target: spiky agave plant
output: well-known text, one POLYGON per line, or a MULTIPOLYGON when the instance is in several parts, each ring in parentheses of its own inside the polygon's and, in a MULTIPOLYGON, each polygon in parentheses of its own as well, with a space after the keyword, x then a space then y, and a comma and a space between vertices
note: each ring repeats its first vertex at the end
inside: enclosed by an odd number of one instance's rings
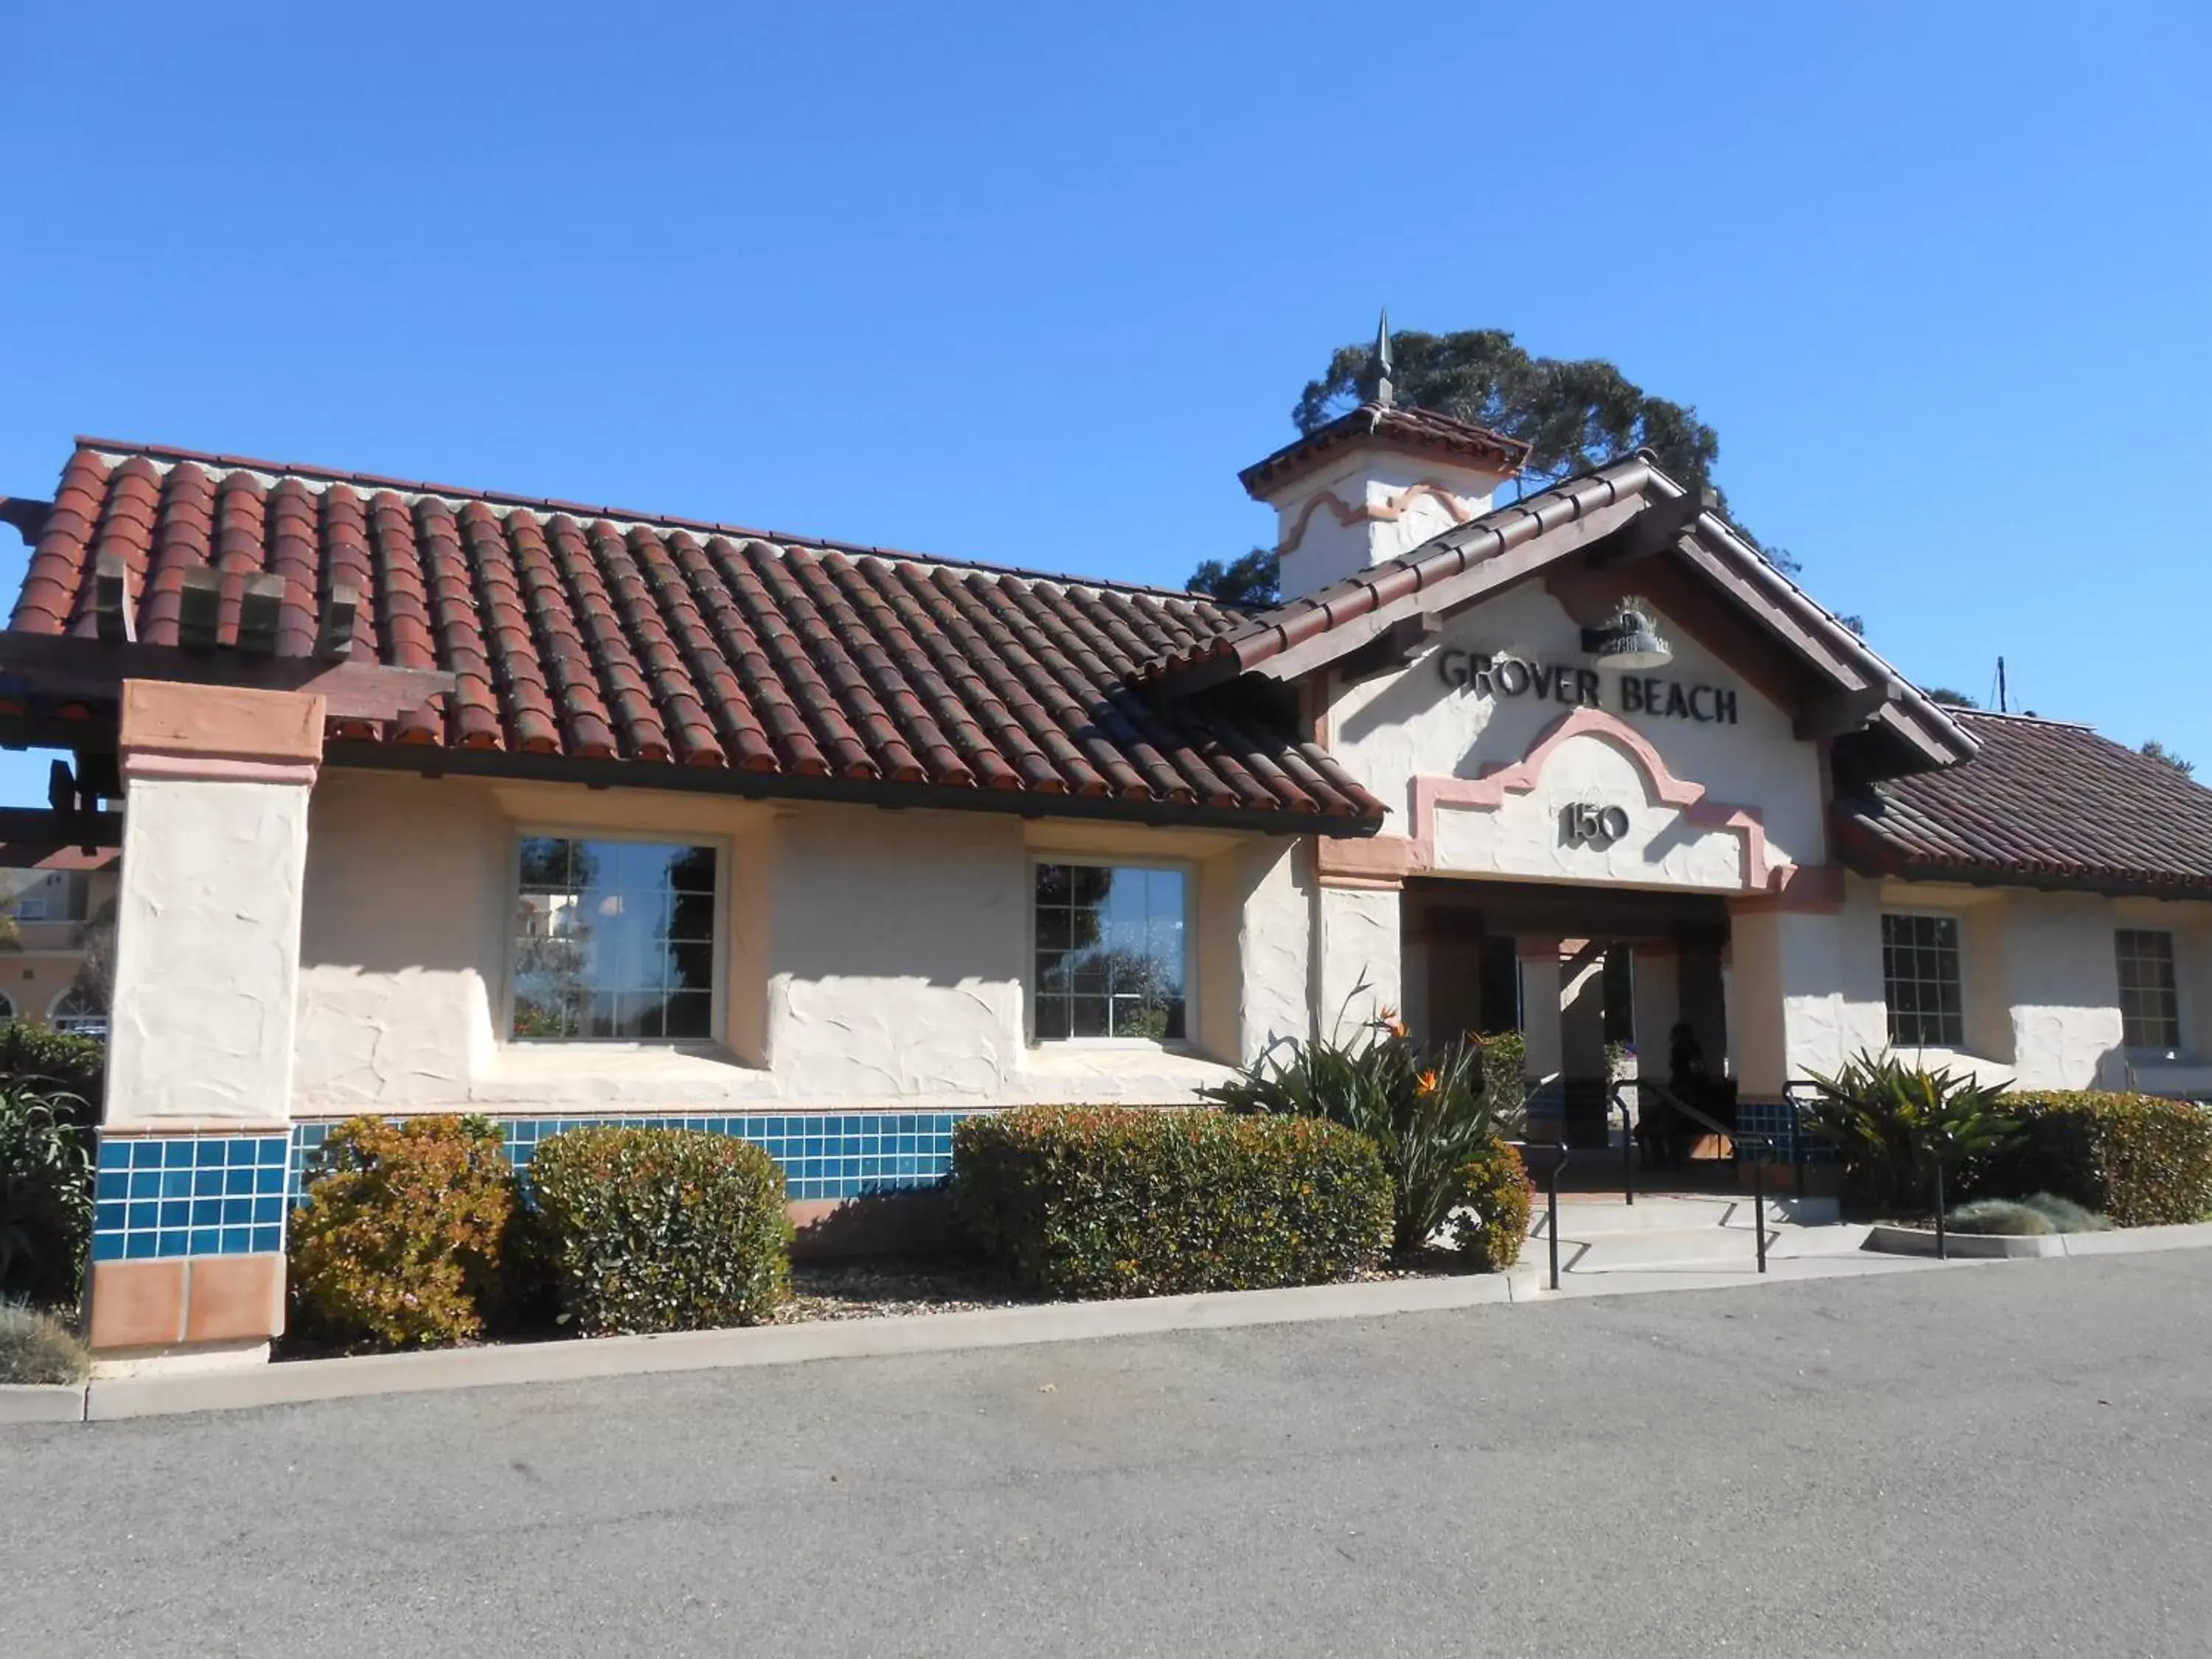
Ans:
POLYGON ((1261 1054, 1237 1081, 1201 1091, 1232 1112, 1316 1116, 1352 1128, 1374 1142, 1394 1182, 1394 1249, 1403 1252, 1419 1249, 1437 1232, 1458 1197, 1461 1169, 1490 1146, 1495 1127, 1492 1103, 1486 1091, 1481 1048, 1464 1040, 1427 1050, 1414 1043, 1395 1010, 1384 1010, 1380 1017, 1334 1039, 1282 1039, 1261 1054))
POLYGON ((1939 1163, 1948 1172, 1972 1158, 2003 1148, 2019 1134, 2021 1124, 2002 1110, 2002 1090, 1952 1069, 1910 1066, 1893 1054, 1861 1052, 1832 1075, 1811 1074, 1818 1093, 1805 1107, 1805 1126, 1809 1133, 1837 1148, 1853 1193, 1863 1202, 1887 1209, 1922 1201, 1929 1177, 1939 1163))

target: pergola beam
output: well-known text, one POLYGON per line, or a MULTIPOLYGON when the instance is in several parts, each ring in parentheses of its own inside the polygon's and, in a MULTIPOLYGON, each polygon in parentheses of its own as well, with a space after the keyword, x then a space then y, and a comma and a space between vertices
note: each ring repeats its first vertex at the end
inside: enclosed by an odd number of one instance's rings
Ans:
MULTIPOLYGON (((77 637, 0 632, 0 670, 42 699, 114 705, 125 679, 218 685, 321 695, 332 720, 391 720, 453 689, 453 676, 442 671, 394 667, 372 662, 192 650, 139 643, 107 644, 77 637)), ((195 590, 188 584, 181 592, 188 599, 195 590)))

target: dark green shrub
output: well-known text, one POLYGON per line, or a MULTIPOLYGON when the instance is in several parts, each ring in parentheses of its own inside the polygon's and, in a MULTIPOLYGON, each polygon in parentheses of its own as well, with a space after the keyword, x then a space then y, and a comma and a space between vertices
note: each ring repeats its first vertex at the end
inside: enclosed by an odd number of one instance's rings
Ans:
POLYGON ((2094 1091, 2021 1092, 2005 1097, 2003 1103, 2022 1123, 2018 1140, 1976 1159, 1968 1172, 1968 1184, 1975 1194, 2002 1197, 2046 1192, 2101 1213, 2121 1227, 2198 1221, 2212 1216, 2212 1110, 2191 1103, 2141 1095, 2094 1091))
POLYGON ((65 1097, 66 1121, 88 1127, 97 1121, 104 1094, 106 1045, 99 1039, 15 1021, 0 1025, 0 1089, 24 1088, 52 1097, 65 1097))
POLYGON ((1847 1200, 1857 1209, 1880 1213, 1926 1212, 1930 1200, 1933 1172, 1939 1159, 1948 1171, 2008 1146, 2017 1136, 2020 1125, 2003 1112, 2010 1099, 1964 1073, 1909 1066, 1893 1055, 1860 1054, 1832 1077, 1813 1074, 1817 1093, 1803 1108, 1808 1133, 1837 1149, 1842 1166, 1847 1200))
POLYGON ((71 1328, 50 1312, 14 1303, 0 1302, 0 1384, 63 1384, 78 1382, 86 1375, 89 1362, 86 1348, 71 1328))
POLYGON ((1494 1136, 1487 1147, 1461 1166, 1459 1200, 1450 1222, 1455 1245, 1477 1272, 1503 1271, 1516 1264, 1529 1227, 1532 1196, 1526 1170, 1516 1148, 1494 1136))
POLYGON ((1053 1297, 1127 1297, 1268 1287, 1335 1280, 1371 1266, 1381 1256, 1392 1222, 1391 1185, 1372 1143, 1340 1126, 1310 1117, 1236 1115, 1200 1109, 1034 1107, 963 1119, 954 1133, 952 1193, 955 1213, 978 1246, 1024 1288, 1053 1297))
POLYGON ((539 1144, 526 1171, 560 1317, 584 1334, 653 1333, 757 1324, 769 1319, 788 1291, 788 1235, 783 1172, 763 1149, 735 1137, 694 1130, 606 1127, 565 1132, 539 1144))
POLYGON ((1261 1054, 1236 1082, 1200 1091, 1236 1114, 1266 1114, 1323 1119, 1355 1131, 1374 1144, 1394 1186, 1393 1249, 1402 1253, 1420 1249, 1436 1234, 1456 1200, 1460 1168, 1489 1144, 1497 1124, 1485 1073, 1486 1047, 1480 1042, 1456 1042, 1430 1052, 1414 1046, 1395 1013, 1387 1011, 1347 1042, 1283 1040, 1261 1054))
POLYGON ((20 1084, 0 1086, 0 1296, 20 1297, 40 1305, 73 1305, 77 1298, 94 1213, 94 1135, 79 1098, 20 1084))
POLYGON ((432 1115, 390 1123, 364 1115, 332 1127, 308 1167, 305 1203, 291 1216, 289 1231, 289 1279, 297 1330, 313 1340, 397 1348, 439 1346, 476 1340, 497 1310, 503 1260, 517 1204, 514 1181, 496 1126, 485 1119, 432 1115))

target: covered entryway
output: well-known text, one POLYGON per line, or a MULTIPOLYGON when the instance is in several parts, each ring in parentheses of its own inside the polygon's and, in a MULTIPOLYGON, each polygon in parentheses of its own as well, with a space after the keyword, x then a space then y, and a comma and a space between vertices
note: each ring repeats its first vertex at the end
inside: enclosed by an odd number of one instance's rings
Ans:
POLYGON ((1564 1138, 1577 1147, 1607 1145, 1610 1085, 1615 1078, 1668 1080, 1686 1060, 1675 1030, 1685 1026, 1693 1060, 1711 1079, 1700 1104, 1723 1109, 1732 1083, 1727 968, 1730 915, 1719 895, 1434 876, 1407 880, 1404 890, 1401 979, 1407 1023, 1422 1040, 1442 1042, 1464 1031, 1523 1033, 1531 1087, 1551 1090, 1564 1106, 1564 1138))

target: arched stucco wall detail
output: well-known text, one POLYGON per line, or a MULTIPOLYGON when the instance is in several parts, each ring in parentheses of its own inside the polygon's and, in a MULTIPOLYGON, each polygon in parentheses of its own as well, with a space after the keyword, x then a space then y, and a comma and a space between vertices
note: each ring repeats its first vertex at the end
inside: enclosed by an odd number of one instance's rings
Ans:
POLYGON ((1425 775, 1410 780, 1410 836, 1365 842, 1329 841, 1322 842, 1322 872, 1335 885, 1358 885, 1416 874, 1466 869, 1480 873, 1566 874, 1571 872, 1510 869, 1510 859, 1471 867, 1448 847, 1439 814, 1454 811, 1502 812, 1520 799, 1536 795, 1554 758, 1577 741, 1595 741, 1627 762, 1649 804, 1674 809, 1674 826, 1660 825, 1638 836, 1630 851, 1641 853, 1676 827, 1696 836, 1729 836, 1736 843, 1733 871, 1723 872, 1709 854, 1700 864, 1680 859, 1674 869, 1652 868, 1651 879, 1747 894, 1778 893, 1796 871, 1770 856, 1763 813, 1756 805, 1713 800, 1705 785, 1676 776, 1656 746, 1640 732, 1605 710, 1584 707, 1573 709, 1546 727, 1522 759, 1488 767, 1477 778, 1425 775))
POLYGON ((1395 523, 1425 498, 1439 504, 1451 526, 1469 522, 1480 503, 1455 494, 1448 485, 1433 479, 1423 479, 1377 503, 1356 506, 1346 501, 1333 487, 1319 491, 1303 504, 1287 532, 1281 536, 1275 551, 1279 555, 1296 551, 1304 541, 1315 514, 1326 507, 1339 526, 1346 527, 1376 522, 1395 523))

